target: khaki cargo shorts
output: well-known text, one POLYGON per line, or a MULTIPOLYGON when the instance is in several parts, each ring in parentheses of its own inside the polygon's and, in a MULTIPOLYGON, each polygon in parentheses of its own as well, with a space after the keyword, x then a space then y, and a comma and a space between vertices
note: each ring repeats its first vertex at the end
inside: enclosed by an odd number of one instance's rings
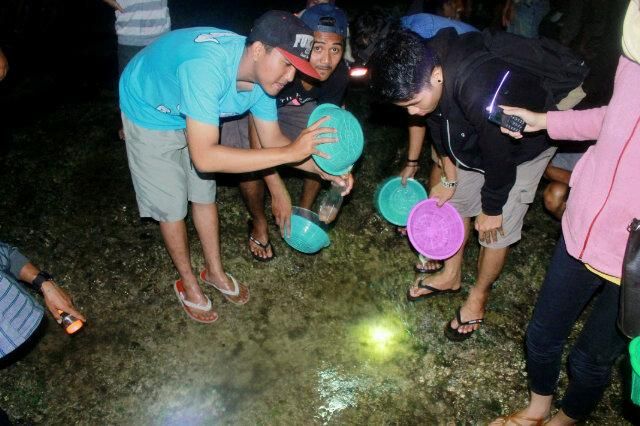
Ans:
MULTIPOLYGON (((480 242, 482 246, 490 248, 502 248, 507 247, 521 239, 521 232, 524 218, 529 206, 533 202, 539 182, 548 163, 556 151, 556 147, 550 147, 533 159, 521 164, 517 168, 516 181, 509 193, 507 201, 502 210, 504 236, 498 233, 498 241, 494 243, 480 242)), ((453 197, 449 202, 455 207, 462 217, 469 218, 478 216, 481 212, 481 189, 484 185, 485 179, 483 173, 457 168, 457 178, 458 184, 453 197)))
POLYGON ((173 222, 185 219, 189 201, 201 204, 214 204, 216 197, 216 181, 213 173, 202 174, 197 171, 191 162, 184 130, 175 130, 161 131, 145 129, 133 123, 122 113, 122 119, 126 140, 127 157, 136 196, 140 217, 150 217, 161 222, 173 222))

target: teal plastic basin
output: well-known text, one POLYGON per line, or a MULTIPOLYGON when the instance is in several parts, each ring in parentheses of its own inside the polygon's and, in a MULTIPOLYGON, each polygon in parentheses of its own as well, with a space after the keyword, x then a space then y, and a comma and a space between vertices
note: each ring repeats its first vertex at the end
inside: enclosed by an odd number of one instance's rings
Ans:
MULTIPOLYGON (((329 174, 338 176, 343 175, 349 172, 353 164, 358 160, 362 153, 364 145, 364 138, 361 126, 353 114, 333 104, 321 104, 314 109, 309 118, 308 125, 311 125, 324 116, 329 116, 330 119, 321 124, 322 127, 330 127, 336 129, 336 134, 326 134, 327 137, 335 137, 339 140, 335 143, 321 144, 317 146, 318 150, 330 155, 329 160, 316 155, 312 156, 317 165, 324 171, 329 174)), ((321 137, 326 136, 323 133, 321 137)))
POLYGON ((313 254, 330 245, 330 240, 324 224, 319 219, 316 213, 303 208, 294 206, 292 209, 291 224, 291 234, 285 235, 284 240, 293 248, 303 253, 309 254, 313 254))
POLYGON ((398 226, 406 226, 409 214, 412 208, 419 202, 428 198, 427 192, 423 185, 414 179, 407 179, 407 186, 402 186, 402 179, 399 175, 387 179, 381 183, 378 187, 374 197, 374 202, 377 210, 381 216, 391 223, 398 226))
POLYGON ((637 337, 630 341, 629 348, 630 361, 632 368, 632 374, 631 397, 632 402, 636 405, 640 405, 640 337, 637 337))

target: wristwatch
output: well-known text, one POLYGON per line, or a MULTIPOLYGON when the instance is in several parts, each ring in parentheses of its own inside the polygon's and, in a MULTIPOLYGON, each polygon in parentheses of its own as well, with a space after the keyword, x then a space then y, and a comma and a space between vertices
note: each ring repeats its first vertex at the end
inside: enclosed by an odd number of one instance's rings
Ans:
POLYGON ((456 187, 458 182, 456 181, 448 181, 444 175, 442 175, 440 181, 441 185, 445 188, 450 189, 452 189, 456 187))
POLYGON ((32 281, 31 284, 32 289, 37 290, 35 291, 41 292, 41 289, 44 282, 48 281, 52 281, 54 278, 51 274, 45 271, 40 271, 32 281))

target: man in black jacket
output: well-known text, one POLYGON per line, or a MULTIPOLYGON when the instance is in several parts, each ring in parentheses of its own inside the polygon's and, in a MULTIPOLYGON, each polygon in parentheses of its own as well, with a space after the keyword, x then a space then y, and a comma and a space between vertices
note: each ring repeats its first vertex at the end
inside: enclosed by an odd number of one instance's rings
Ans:
MULTIPOLYGON (((533 134, 516 143, 500 132, 500 127, 488 121, 488 107, 492 104, 526 105, 530 109, 540 111, 546 108, 547 96, 538 77, 495 57, 479 59, 478 52, 486 51, 481 33, 458 34, 446 28, 428 42, 408 30, 395 32, 382 42, 372 60, 372 88, 387 100, 407 109, 409 114, 422 116, 430 114, 429 123, 432 138, 444 167, 444 175, 439 184, 431 188, 431 198, 439 199, 439 205, 449 201, 463 217, 466 231, 465 244, 471 228, 471 218, 475 218, 475 226, 481 246, 476 280, 464 305, 456 311, 456 316, 444 329, 450 340, 465 340, 482 324, 491 285, 498 277, 505 263, 509 246, 520 240, 523 220, 529 205, 533 200, 539 180, 554 151, 543 134, 533 134), (505 83, 498 89, 503 78, 505 83)), ((445 267, 427 283, 420 276, 406 296, 411 300, 459 291, 461 284, 461 269, 464 247, 444 263, 445 267)))

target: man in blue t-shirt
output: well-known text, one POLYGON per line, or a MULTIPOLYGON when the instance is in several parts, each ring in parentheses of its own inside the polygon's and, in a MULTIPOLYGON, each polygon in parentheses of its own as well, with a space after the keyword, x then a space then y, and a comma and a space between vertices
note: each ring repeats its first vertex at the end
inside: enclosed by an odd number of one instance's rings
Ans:
MULTIPOLYGON (((189 28, 168 33, 140 52, 127 66, 120 80, 120 102, 125 133, 128 160, 141 217, 150 217, 158 221, 165 245, 181 278, 174 283, 174 290, 187 315, 195 321, 206 323, 214 322, 218 316, 200 287, 192 269, 185 222, 188 202, 192 203, 193 220, 203 248, 206 268, 200 274, 201 281, 214 287, 234 304, 245 304, 249 298, 249 290, 224 271, 220 256, 218 214, 215 199, 216 183, 212 172, 241 173, 259 170, 287 163, 299 163, 296 167, 315 173, 320 171, 309 158, 311 154, 321 154, 315 148, 317 144, 336 141, 334 137, 316 137, 332 129, 321 128, 322 120, 307 129, 293 143, 279 130, 274 96, 293 79, 297 69, 313 77, 319 77, 308 61, 313 42, 313 33, 298 18, 287 12, 271 11, 257 19, 248 38, 217 28, 189 28), (263 150, 245 150, 219 145, 219 118, 243 114, 248 111, 252 112, 263 150)), ((344 180, 335 178, 349 190, 353 181, 350 177, 344 180)))

